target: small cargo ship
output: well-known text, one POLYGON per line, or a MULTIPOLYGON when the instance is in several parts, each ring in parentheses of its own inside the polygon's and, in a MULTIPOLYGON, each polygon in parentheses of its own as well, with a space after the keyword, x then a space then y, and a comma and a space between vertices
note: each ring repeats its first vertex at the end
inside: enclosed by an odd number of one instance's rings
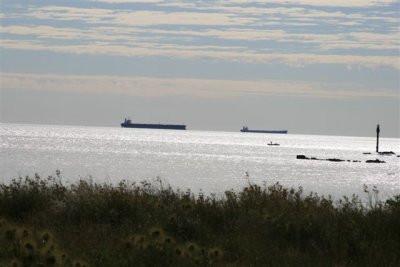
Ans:
POLYGON ((186 125, 182 125, 166 124, 154 124, 136 123, 132 123, 132 120, 126 117, 123 123, 121 123, 121 127, 126 128, 137 128, 156 129, 160 129, 179 130, 186 130, 186 125))
POLYGON ((280 134, 287 134, 288 132, 288 130, 251 130, 247 128, 249 127, 245 126, 239 131, 243 132, 258 133, 263 133, 280 134))

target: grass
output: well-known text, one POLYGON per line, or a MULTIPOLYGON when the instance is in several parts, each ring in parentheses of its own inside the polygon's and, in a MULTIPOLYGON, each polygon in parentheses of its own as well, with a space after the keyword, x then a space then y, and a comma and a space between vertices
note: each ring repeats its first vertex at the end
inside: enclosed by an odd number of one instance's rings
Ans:
POLYGON ((84 180, 70 186, 63 185, 57 176, 44 179, 38 176, 21 178, 0 186, 0 266, 233 266, 400 266, 400 194, 385 201, 379 201, 377 188, 364 188, 368 200, 366 205, 358 197, 344 198, 336 202, 316 194, 305 195, 301 189, 285 188, 279 184, 261 186, 250 184, 239 192, 228 191, 222 196, 195 194, 189 191, 178 191, 164 185, 160 179, 156 185, 145 182, 137 184, 123 181, 117 185, 97 184, 84 180))

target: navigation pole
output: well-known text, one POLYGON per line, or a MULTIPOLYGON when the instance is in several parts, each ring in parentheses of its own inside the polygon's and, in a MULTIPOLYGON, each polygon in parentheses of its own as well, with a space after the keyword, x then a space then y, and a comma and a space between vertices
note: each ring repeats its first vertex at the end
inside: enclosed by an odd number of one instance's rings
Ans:
POLYGON ((376 150, 377 154, 379 151, 379 139, 380 127, 378 123, 376 130, 377 135, 376 150))

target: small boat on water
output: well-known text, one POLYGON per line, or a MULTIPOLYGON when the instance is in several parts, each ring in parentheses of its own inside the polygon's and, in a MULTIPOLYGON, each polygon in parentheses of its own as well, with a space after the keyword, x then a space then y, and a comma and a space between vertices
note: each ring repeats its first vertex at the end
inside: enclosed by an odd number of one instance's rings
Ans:
POLYGON ((280 134, 287 134, 288 132, 288 130, 251 130, 246 126, 245 126, 239 131, 243 132, 258 133, 263 133, 280 134))
POLYGON ((279 146, 281 145, 277 143, 273 143, 271 142, 266 145, 273 146, 279 146))

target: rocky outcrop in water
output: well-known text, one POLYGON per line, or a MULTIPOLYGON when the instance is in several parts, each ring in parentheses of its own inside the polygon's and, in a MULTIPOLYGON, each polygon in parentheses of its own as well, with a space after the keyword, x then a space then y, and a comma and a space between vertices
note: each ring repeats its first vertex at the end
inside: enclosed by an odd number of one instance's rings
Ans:
MULTIPOLYGON (((320 159, 319 159, 315 157, 308 157, 304 155, 298 155, 297 154, 296 159, 311 160, 327 161, 334 162, 348 162, 359 163, 362 161, 356 160, 345 160, 336 158, 320 159)), ((366 163, 387 163, 384 161, 382 161, 378 159, 374 160, 367 160, 366 163)))
POLYGON ((379 155, 386 155, 387 156, 396 155, 396 153, 392 151, 385 151, 381 152, 378 152, 379 155))
MULTIPOLYGON (((310 158, 304 155, 297 155, 296 157, 297 159, 312 160, 327 161, 336 162, 340 162, 347 161, 345 160, 336 158, 321 159, 314 157, 312 157, 310 158)), ((348 162, 351 162, 351 160, 347 160, 348 162)), ((356 162, 358 161, 354 161, 352 162, 356 162)))
POLYGON ((376 160, 366 160, 366 163, 387 163, 384 161, 382 161, 378 159, 374 159, 376 160))
POLYGON ((334 158, 328 158, 330 159, 326 159, 324 160, 335 162, 341 162, 345 161, 345 160, 334 158))
MULTIPOLYGON (((309 158, 304 155, 297 155, 296 158, 299 159, 305 159, 309 160, 311 158, 309 158)), ((314 157, 313 159, 315 159, 314 157)))

